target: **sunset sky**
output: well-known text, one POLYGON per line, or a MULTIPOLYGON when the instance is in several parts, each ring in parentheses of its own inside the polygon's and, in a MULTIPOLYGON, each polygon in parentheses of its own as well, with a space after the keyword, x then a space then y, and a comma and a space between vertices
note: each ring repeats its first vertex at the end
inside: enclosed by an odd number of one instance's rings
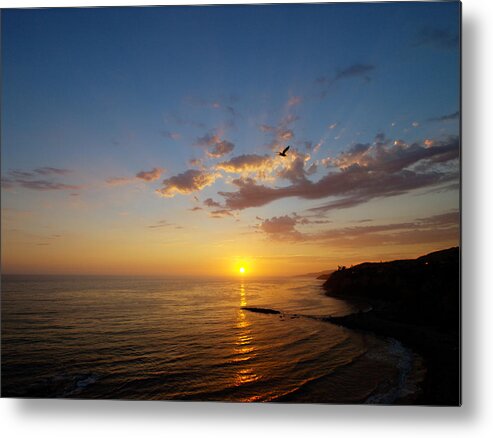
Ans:
POLYGON ((246 275, 292 275, 359 263, 417 256, 459 244, 459 23, 459 2, 258 6, 2 10, 2 163, 2 273, 171 275, 232 275, 245 266, 246 275), (287 145, 291 145, 286 158, 275 155, 287 145))

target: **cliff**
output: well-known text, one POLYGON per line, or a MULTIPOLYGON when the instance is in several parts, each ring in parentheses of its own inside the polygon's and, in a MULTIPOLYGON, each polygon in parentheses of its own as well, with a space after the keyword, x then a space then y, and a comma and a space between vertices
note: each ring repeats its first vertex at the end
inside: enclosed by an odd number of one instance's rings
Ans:
POLYGON ((460 393, 460 249, 455 247, 446 250, 434 252, 412 260, 399 260, 381 263, 364 263, 348 268, 341 268, 330 276, 323 286, 329 296, 364 299, 372 304, 372 310, 340 317, 326 317, 326 321, 357 330, 370 331, 378 335, 396 338, 421 354, 425 361, 427 372, 418 404, 458 406, 461 402, 460 393))
POLYGON ((333 273, 323 285, 327 295, 345 298, 363 298, 374 304, 376 310, 385 311, 387 317, 393 319, 422 325, 431 326, 443 331, 458 330, 460 315, 460 251, 458 247, 430 253, 417 259, 375 263, 364 263, 348 268, 343 267, 333 273))

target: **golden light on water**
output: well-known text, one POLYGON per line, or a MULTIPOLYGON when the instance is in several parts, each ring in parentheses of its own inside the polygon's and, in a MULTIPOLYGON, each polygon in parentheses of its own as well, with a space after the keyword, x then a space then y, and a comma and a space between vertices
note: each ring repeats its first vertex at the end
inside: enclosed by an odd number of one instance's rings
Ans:
MULTIPOLYGON (((234 378, 234 385, 239 386, 259 380, 262 376, 251 366, 246 365, 256 356, 256 352, 253 335, 251 328, 251 324, 249 323, 247 313, 241 308, 247 305, 246 291, 244 282, 242 281, 239 288, 240 296, 240 307, 238 310, 236 325, 238 331, 234 348, 234 357, 233 362, 239 366, 234 378), (241 366, 243 362, 246 366, 241 366)), ((243 401, 254 401, 248 397, 243 401)), ((245 268, 242 266, 239 269, 241 273, 245 268)))

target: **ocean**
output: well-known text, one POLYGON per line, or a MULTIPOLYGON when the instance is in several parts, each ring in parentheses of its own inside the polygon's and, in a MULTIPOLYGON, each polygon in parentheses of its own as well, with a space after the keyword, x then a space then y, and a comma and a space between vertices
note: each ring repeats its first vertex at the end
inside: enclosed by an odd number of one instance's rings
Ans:
POLYGON ((320 320, 322 316, 339 316, 362 310, 364 306, 325 296, 319 280, 300 278, 269 279, 239 278, 234 279, 37 276, 2 276, 2 397, 158 400, 191 400, 253 402, 341 403, 391 403, 416 395, 423 374, 420 357, 396 341, 346 329, 320 320), (262 314, 241 310, 246 306, 279 309, 283 314, 262 314))

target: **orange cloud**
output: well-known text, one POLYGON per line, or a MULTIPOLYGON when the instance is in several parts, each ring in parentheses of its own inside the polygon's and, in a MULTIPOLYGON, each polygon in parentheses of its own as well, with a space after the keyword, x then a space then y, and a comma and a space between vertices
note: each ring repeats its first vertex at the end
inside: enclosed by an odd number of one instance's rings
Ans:
POLYGON ((267 178, 278 164, 274 159, 274 158, 268 155, 244 154, 232 158, 231 160, 219 163, 215 166, 217 170, 222 170, 228 173, 241 174, 255 174, 261 178, 267 178))
POLYGON ((156 193, 163 197, 173 197, 177 194, 181 194, 185 195, 194 192, 199 191, 208 186, 213 184, 216 179, 220 177, 220 173, 213 173, 200 170, 190 169, 190 170, 164 180, 162 188, 156 190, 156 193))

